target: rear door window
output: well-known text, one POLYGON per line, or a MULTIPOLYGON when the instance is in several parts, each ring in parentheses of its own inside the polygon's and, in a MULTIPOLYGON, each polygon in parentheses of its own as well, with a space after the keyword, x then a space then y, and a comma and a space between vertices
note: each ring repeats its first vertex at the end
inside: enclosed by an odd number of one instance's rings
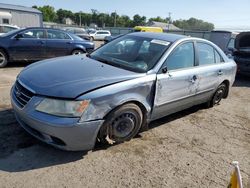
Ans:
POLYGON ((63 40, 67 40, 72 39, 65 33, 60 31, 52 30, 47 30, 47 33, 48 39, 52 39, 63 40))
POLYGON ((214 52, 215 54, 214 50, 215 51, 213 47, 211 45, 204 43, 202 43, 198 42, 196 46, 197 46, 197 49, 199 61, 199 65, 207 65, 214 64, 215 62, 215 57, 214 52))
POLYGON ((215 63, 220 63, 224 62, 224 61, 220 54, 214 49, 215 57, 215 63))

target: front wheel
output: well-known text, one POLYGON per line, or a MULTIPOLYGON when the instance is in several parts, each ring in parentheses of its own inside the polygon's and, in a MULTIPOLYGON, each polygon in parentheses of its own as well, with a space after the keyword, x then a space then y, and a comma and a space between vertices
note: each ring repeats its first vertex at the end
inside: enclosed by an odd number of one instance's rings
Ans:
POLYGON ((0 68, 1 68, 5 67, 8 63, 8 60, 7 56, 3 50, 0 50, 0 68))
POLYGON ((83 52, 85 51, 81 50, 76 49, 78 50, 73 50, 72 53, 72 55, 79 55, 85 53, 83 52))
POLYGON ((101 142, 105 144, 110 144, 119 143, 130 140, 131 139, 138 133, 142 124, 143 116, 141 109, 136 105, 132 103, 128 103, 120 107, 113 111, 107 116, 106 120, 101 128, 99 132, 98 137, 101 142))

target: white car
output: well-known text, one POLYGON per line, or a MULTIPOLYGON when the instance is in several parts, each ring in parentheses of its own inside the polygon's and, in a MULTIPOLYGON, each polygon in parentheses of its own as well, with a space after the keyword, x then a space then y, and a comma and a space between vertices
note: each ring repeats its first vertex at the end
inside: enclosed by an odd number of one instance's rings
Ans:
POLYGON ((104 37, 110 36, 111 36, 111 35, 110 31, 106 30, 98 30, 96 31, 90 32, 89 35, 90 35, 92 40, 103 40, 106 38, 104 37))
POLYGON ((11 25, 5 24, 0 24, 0 35, 4 35, 2 34, 7 33, 13 30, 19 29, 19 27, 11 25))

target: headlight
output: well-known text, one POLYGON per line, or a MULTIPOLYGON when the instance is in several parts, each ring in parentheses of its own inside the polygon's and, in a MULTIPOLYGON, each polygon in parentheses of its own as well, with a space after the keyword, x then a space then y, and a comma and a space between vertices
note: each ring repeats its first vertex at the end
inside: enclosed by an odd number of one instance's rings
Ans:
POLYGON ((37 111, 43 112, 49 114, 66 117, 81 117, 82 113, 86 110, 89 105, 89 100, 77 101, 61 100, 45 98, 36 108, 37 111))

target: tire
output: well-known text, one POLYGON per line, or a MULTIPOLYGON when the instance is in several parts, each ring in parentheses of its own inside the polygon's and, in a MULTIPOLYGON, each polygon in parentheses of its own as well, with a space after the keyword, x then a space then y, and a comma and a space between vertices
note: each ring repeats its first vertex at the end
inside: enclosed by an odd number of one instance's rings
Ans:
POLYGON ((90 37, 90 41, 94 41, 94 37, 90 37))
POLYGON ((73 55, 77 55, 84 54, 84 51, 79 49, 75 49, 77 50, 73 50, 71 54, 73 55))
POLYGON ((128 141, 138 134, 139 131, 141 127, 143 119, 143 114, 140 108, 136 105, 132 103, 128 103, 116 109, 109 114, 99 132, 98 137, 100 142, 104 144, 108 144, 111 145, 115 143, 118 144, 123 142, 128 141))
POLYGON ((8 58, 6 54, 3 50, 0 50, 0 68, 1 68, 5 67, 8 63, 8 58))
POLYGON ((220 84, 213 96, 211 100, 209 101, 207 105, 209 106, 207 107, 213 107, 214 105, 218 105, 222 99, 222 97, 223 99, 227 90, 227 88, 226 84, 222 83, 223 84, 220 84))

